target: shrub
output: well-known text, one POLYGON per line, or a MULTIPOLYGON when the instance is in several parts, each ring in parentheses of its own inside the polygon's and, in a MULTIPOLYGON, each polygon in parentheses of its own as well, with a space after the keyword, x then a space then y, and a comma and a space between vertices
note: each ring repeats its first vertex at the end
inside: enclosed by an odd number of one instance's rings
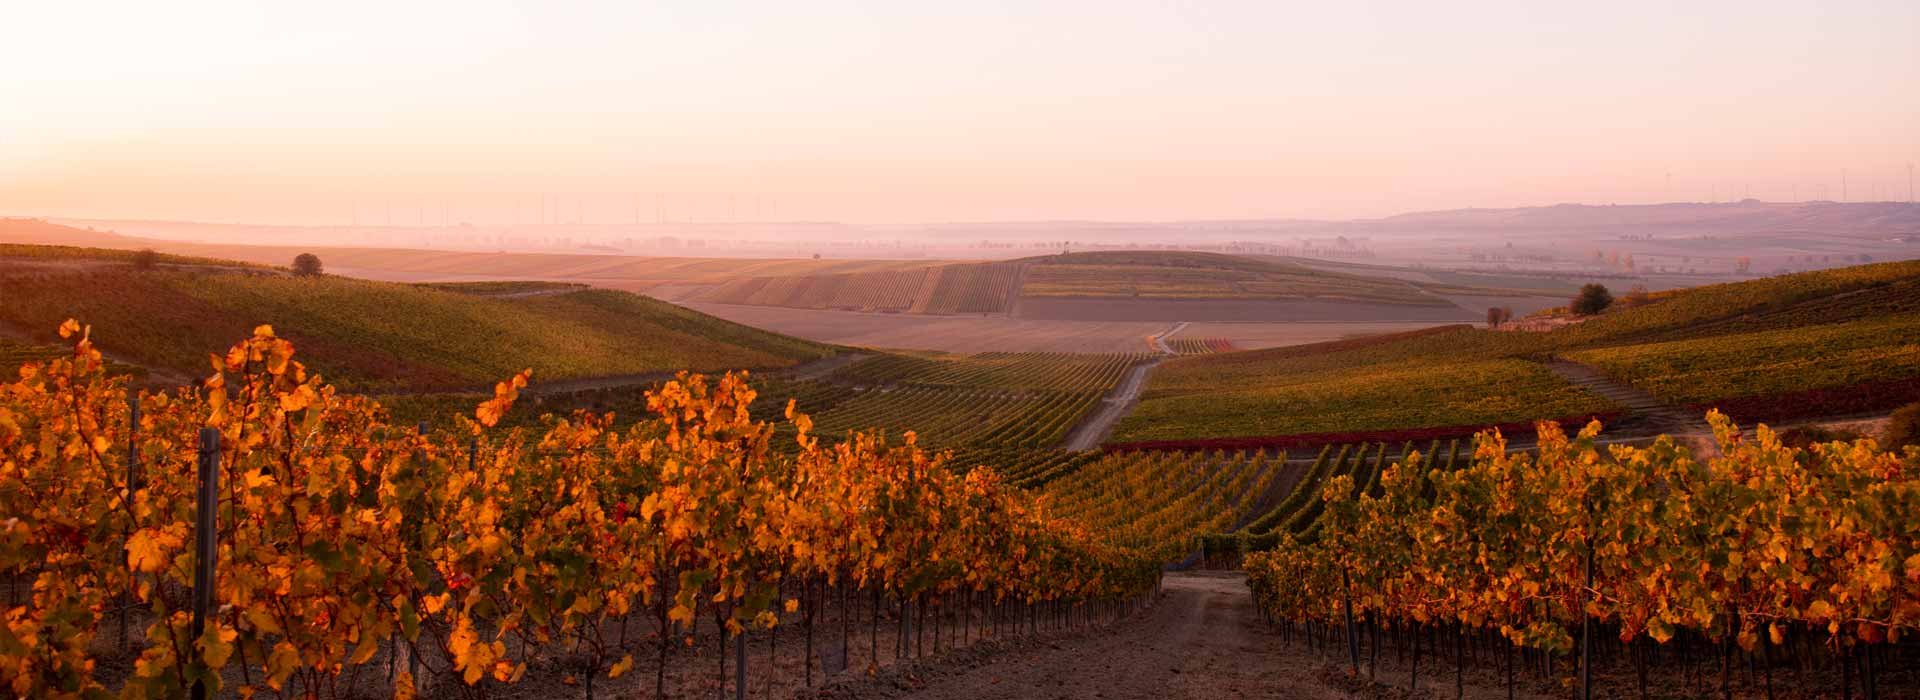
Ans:
POLYGON ((1612 304, 1613 298, 1609 290, 1603 285, 1595 283, 1589 283, 1582 288, 1571 304, 1571 310, 1577 315, 1591 315, 1598 314, 1612 304))
POLYGON ((1501 307, 1489 307, 1487 310, 1487 323, 1489 328, 1497 328, 1509 321, 1513 317, 1513 312, 1511 308, 1501 307))
POLYGON ((1822 444, 1834 442, 1851 442, 1865 436, 1857 432, 1814 425, 1783 430, 1779 434, 1780 441, 1787 446, 1805 449, 1815 444, 1822 444))
POLYGON ((1896 449, 1906 446, 1920 446, 1920 403, 1913 403, 1896 410, 1892 415, 1883 433, 1882 446, 1887 449, 1896 449))
POLYGON ((158 253, 150 248, 138 250, 132 257, 132 263, 135 268, 145 270, 152 269, 157 266, 159 258, 158 253))
POLYGON ((311 253, 303 253, 295 257, 292 266, 293 273, 297 276, 317 276, 323 274, 323 267, 319 258, 311 253))

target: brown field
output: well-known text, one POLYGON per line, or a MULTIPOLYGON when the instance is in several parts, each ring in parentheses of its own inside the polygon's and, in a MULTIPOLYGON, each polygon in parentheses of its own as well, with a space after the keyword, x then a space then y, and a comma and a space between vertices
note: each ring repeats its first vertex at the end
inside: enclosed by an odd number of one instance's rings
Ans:
POLYGON ((1360 337, 1396 333, 1448 324, 1422 321, 1321 321, 1289 323, 1247 323, 1199 322, 1189 323, 1174 338, 1222 338, 1231 341, 1235 350, 1254 350, 1274 347, 1309 344, 1360 337))
POLYGON ((1239 322, 1392 321, 1457 322, 1475 318, 1476 314, 1453 305, 1425 306, 1339 301, 1263 299, 1125 299, 1103 298, 1030 298, 1021 299, 1017 317, 1029 320, 1070 320, 1093 321, 1131 320, 1239 322))
POLYGON ((664 285, 714 285, 741 278, 847 274, 888 271, 920 270, 939 261, 912 260, 692 257, 650 257, 623 255, 460 251, 359 247, 307 247, 187 242, 127 236, 64 226, 31 219, 0 219, 0 242, 82 246, 131 250, 150 248, 163 253, 284 266, 303 251, 319 255, 329 273, 382 281, 405 282, 446 282, 524 280, 570 281, 629 291, 641 291, 664 285))
POLYGON ((1425 293, 1413 285, 1397 280, 1317 270, 1283 259, 1211 254, 1152 251, 1122 253, 1112 252, 1076 254, 1027 259, 1032 263, 1020 294, 1029 298, 1271 299, 1364 301, 1410 305, 1446 305, 1443 301, 1425 293))
POLYGON ((941 351, 965 353, 998 351, 1107 352, 1147 352, 1146 337, 1168 329, 1171 324, 1160 322, 1023 320, 1000 315, 951 316, 834 311, 688 302, 684 305, 697 311, 763 329, 823 342, 866 347, 941 351))

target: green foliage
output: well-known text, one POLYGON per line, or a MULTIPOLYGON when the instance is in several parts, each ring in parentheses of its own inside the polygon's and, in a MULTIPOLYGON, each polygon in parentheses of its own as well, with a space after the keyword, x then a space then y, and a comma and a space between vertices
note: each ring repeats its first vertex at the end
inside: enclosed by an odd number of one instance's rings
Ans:
POLYGON ((1848 386, 1867 382, 1920 376, 1920 346, 1912 339, 1920 337, 1920 314, 1750 333, 1738 333, 1656 343, 1614 346, 1568 353, 1570 359, 1594 365, 1610 375, 1676 404, 1695 404, 1720 399, 1780 394, 1815 387, 1848 386))
POLYGON ((1920 373, 1913 341, 1920 328, 1920 260, 1816 271, 1651 295, 1649 304, 1610 311, 1548 332, 1493 332, 1462 325, 1326 343, 1172 359, 1155 369, 1141 404, 1116 432, 1116 440, 1273 436, 1307 432, 1408 428, 1451 424, 1520 422, 1607 408, 1604 402, 1545 372, 1536 361, 1556 354, 1594 365, 1674 404, 1703 404, 1718 400, 1909 380, 1920 373))
POLYGON ((1447 360, 1442 359, 1317 368, 1299 373, 1282 371, 1196 390, 1155 387, 1114 432, 1116 442, 1380 430, 1412 427, 1489 425, 1539 417, 1564 417, 1604 412, 1612 406, 1604 399, 1569 384, 1540 364, 1516 359, 1482 360, 1447 360))
POLYGON ((147 272, 121 268, 53 275, 0 277, 0 320, 22 328, 55 328, 64 318, 87 318, 113 330, 95 341, 128 361, 193 377, 207 374, 206 350, 264 323, 287 328, 313 366, 332 380, 360 391, 445 390, 479 386, 529 366, 541 381, 678 371, 781 367, 834 353, 829 347, 755 329, 629 293, 601 289, 521 298, 484 297, 333 276, 301 277, 239 272, 195 272, 163 268, 147 272))

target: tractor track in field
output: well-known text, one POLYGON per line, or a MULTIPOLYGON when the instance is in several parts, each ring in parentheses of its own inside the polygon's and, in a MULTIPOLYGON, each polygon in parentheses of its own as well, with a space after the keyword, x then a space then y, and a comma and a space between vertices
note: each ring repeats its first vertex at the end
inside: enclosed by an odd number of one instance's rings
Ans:
POLYGON ((1096 449, 1111 435, 1117 423, 1137 405, 1150 373, 1162 360, 1156 359, 1133 365, 1113 390, 1104 398, 1099 406, 1069 432, 1062 448, 1071 451, 1082 451, 1096 449))

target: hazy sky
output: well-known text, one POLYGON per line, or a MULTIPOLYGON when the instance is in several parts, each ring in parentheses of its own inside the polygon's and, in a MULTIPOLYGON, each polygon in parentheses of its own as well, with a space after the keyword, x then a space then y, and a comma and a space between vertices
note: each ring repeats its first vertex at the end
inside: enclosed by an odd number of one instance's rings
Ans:
POLYGON ((1844 168, 1850 199, 1906 199, 1908 162, 1920 161, 1920 2, 1274 2, 605 2, 63 2, 0 0, 0 214, 316 223, 430 220, 534 221, 544 198, 565 220, 822 219, 862 222, 1060 218, 1360 217, 1436 208, 1762 197, 1839 198, 1844 168))

